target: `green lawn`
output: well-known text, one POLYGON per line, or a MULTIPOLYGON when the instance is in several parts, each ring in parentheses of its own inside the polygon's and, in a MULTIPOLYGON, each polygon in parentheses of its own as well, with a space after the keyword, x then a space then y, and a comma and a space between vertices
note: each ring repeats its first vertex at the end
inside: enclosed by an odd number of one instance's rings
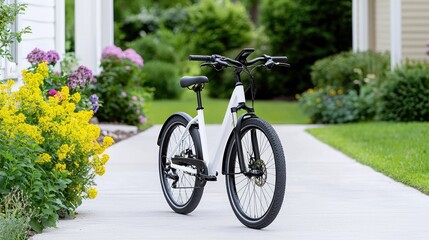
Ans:
POLYGON ((307 131, 320 140, 336 148, 360 162, 398 181, 413 187, 429 195, 429 123, 398 123, 372 122, 370 123, 364 123, 337 125, 311 129, 307 131))
MULTIPOLYGON (((255 100, 255 111, 258 116, 266 120, 272 124, 304 124, 308 123, 308 119, 302 115, 297 102, 277 101, 269 101, 255 100)), ((148 120, 150 124, 163 124, 164 122, 172 113, 181 111, 186 112, 192 116, 196 116, 196 96, 192 91, 184 90, 185 92, 180 100, 155 100, 150 105, 150 110, 147 114, 148 120)), ((203 104, 206 123, 211 124, 217 123, 221 124, 228 104, 228 99, 212 99, 206 96, 203 96, 203 104)))

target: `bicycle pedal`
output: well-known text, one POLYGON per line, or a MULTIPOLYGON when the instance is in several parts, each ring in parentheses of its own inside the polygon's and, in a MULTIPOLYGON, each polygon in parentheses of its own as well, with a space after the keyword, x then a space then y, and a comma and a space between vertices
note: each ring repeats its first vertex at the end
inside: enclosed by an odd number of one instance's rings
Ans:
POLYGON ((217 181, 217 177, 213 175, 201 175, 201 178, 206 181, 217 181))

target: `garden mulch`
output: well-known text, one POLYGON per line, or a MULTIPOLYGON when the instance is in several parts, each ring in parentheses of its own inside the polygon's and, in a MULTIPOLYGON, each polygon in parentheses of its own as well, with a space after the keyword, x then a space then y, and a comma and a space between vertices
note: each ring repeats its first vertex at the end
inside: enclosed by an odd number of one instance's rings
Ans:
MULTIPOLYGON (((166 203, 160 188, 157 164, 158 149, 156 143, 161 126, 157 125, 115 144, 107 150, 111 157, 107 165, 107 170, 105 175, 96 179, 99 191, 98 197, 94 200, 87 200, 79 207, 76 219, 59 221, 57 228, 46 229, 44 233, 34 236, 32 240, 103 239, 189 239, 193 238, 214 239, 300 239, 304 240, 319 239, 354 239, 359 240, 378 239, 429 239, 429 196, 395 181, 360 164, 327 145, 320 142, 304 131, 309 125, 275 125, 284 147, 287 161, 287 187, 283 206, 276 220, 264 230, 254 230, 246 228, 236 219, 229 205, 223 176, 219 176, 218 182, 208 182, 203 197, 197 209, 189 215, 175 214, 166 203)), ((208 125, 209 144, 215 144, 219 125, 208 125)))

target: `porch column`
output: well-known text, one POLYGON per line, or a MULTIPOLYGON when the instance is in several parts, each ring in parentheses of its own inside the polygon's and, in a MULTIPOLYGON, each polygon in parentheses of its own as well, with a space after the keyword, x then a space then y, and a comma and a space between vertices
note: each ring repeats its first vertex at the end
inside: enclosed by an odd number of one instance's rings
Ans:
POLYGON ((93 0, 89 1, 85 0, 75 0, 75 47, 76 55, 80 63, 88 67, 93 70, 94 74, 98 74, 99 72, 100 59, 102 50, 105 46, 113 44, 113 0, 93 0))
POLYGON ((369 32, 368 21, 369 17, 368 6, 368 0, 352 0, 352 16, 353 24, 352 28, 353 34, 353 52, 363 51, 367 51, 369 48, 369 32))

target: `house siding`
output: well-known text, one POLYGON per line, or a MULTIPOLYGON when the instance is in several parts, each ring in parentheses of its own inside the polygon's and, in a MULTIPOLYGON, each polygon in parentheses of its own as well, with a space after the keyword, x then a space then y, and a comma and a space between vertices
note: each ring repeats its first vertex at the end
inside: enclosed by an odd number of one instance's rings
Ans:
POLYGON ((375 51, 384 52, 389 50, 391 46, 390 39, 390 1, 384 0, 375 0, 375 14, 374 18, 375 22, 375 28, 374 33, 375 41, 374 39, 375 45, 375 51))
POLYGON ((428 27, 429 19, 429 1, 425 0, 403 0, 402 3, 402 31, 403 35, 402 40, 403 53, 403 57, 407 59, 418 60, 428 59, 426 52, 426 45, 429 40, 429 25, 428 27))

